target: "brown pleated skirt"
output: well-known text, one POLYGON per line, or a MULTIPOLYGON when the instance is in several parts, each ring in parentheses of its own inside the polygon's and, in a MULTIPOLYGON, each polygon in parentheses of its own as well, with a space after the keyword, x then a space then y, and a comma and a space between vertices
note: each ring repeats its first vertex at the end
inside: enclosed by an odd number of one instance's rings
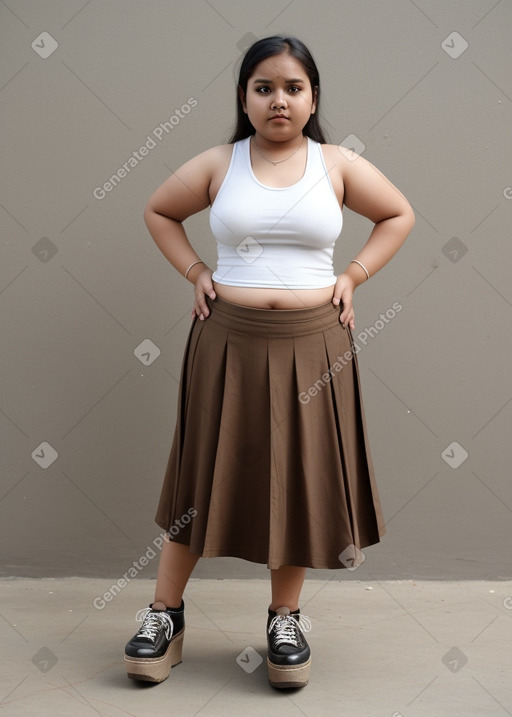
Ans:
POLYGON ((185 348, 178 398, 178 413, 172 446, 155 520, 172 541, 190 546, 191 552, 206 557, 231 556, 277 568, 284 565, 334 569, 356 567, 365 558, 360 549, 378 542, 385 531, 364 416, 356 350, 350 329, 338 322, 341 309, 330 302, 309 308, 285 310, 258 309, 232 303, 218 297, 214 300, 206 298, 211 313, 203 322, 194 317, 185 348))

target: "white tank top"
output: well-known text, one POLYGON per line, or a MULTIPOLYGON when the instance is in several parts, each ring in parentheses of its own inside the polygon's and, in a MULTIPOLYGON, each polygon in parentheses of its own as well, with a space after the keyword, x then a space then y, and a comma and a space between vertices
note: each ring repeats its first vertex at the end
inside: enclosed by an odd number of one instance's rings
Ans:
POLYGON ((217 283, 247 287, 293 289, 320 288, 335 285, 337 278, 333 270, 333 255, 335 243, 342 229, 343 218, 341 209, 330 180, 321 149, 321 144, 308 137, 306 169, 304 175, 297 183, 285 188, 269 187, 258 181, 253 173, 250 157, 250 136, 235 143, 229 167, 210 211, 210 226, 217 243, 218 264, 212 277, 217 283))

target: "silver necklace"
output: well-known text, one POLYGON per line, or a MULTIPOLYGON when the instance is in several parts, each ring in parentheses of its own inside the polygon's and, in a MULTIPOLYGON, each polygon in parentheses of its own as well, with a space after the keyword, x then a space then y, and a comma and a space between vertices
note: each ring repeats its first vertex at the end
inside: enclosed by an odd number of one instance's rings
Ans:
POLYGON ((289 159, 295 155, 301 148, 304 142, 305 136, 303 136, 302 142, 296 150, 290 155, 284 159, 280 160, 273 160, 266 157, 261 152, 256 145, 255 141, 253 136, 252 139, 252 144, 258 153, 264 159, 275 166, 289 159))

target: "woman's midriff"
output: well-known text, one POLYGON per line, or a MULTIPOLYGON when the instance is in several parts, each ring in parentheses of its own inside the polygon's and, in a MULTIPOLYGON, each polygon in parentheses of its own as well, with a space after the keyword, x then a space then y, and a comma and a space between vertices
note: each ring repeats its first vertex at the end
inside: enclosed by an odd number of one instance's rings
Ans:
POLYGON ((333 298, 334 286, 312 289, 282 289, 260 288, 230 286, 213 281, 213 288, 218 296, 230 302, 255 308, 270 309, 300 309, 324 304, 333 298))

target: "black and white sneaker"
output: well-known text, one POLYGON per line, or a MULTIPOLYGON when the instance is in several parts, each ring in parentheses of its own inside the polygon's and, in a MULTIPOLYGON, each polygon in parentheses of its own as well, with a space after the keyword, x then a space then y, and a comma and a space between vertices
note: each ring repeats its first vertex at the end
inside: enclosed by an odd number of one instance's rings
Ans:
POLYGON ((138 612, 135 618, 142 623, 139 630, 126 645, 124 658, 128 676, 133 679, 152 682, 161 682, 168 678, 171 668, 180 663, 182 658, 182 650, 185 627, 184 614, 184 604, 182 600, 179 610, 169 609, 162 602, 154 603, 138 612))
POLYGON ((276 611, 268 610, 267 632, 268 652, 267 661, 270 684, 277 688, 296 688, 306 686, 309 680, 311 657, 311 652, 303 631, 311 629, 309 619, 300 616, 300 610, 291 613, 288 607, 280 607, 276 611))

